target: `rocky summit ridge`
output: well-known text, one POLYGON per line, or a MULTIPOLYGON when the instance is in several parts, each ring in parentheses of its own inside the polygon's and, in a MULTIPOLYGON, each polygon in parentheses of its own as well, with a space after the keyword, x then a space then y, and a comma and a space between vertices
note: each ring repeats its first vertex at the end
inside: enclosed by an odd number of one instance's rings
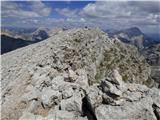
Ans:
POLYGON ((156 88, 148 88, 154 86, 154 82, 150 77, 150 68, 144 58, 140 55, 135 47, 122 43, 118 38, 109 38, 107 34, 98 29, 79 28, 64 31, 46 40, 2 55, 2 86, 2 95, 1 99, 2 107, 2 120, 6 120, 10 119, 17 120, 51 120, 49 119, 58 120, 93 120, 132 119, 130 118, 141 120, 145 119, 150 120, 155 120, 160 118, 160 91, 156 88))

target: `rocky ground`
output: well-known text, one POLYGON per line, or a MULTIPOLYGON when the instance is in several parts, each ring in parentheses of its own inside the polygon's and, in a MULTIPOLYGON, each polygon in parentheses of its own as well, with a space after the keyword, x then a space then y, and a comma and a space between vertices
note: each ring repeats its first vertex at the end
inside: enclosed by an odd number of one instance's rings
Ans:
POLYGON ((151 72, 150 67, 142 56, 138 52, 136 48, 130 45, 126 45, 116 38, 111 39, 103 32, 98 29, 85 29, 73 29, 62 32, 46 40, 2 55, 2 95, 1 99, 2 109, 2 120, 51 120, 49 119, 58 120, 113 120, 117 119, 122 120, 126 119, 129 120, 133 119, 144 120, 144 119, 151 120, 160 120, 160 90, 154 87, 154 82, 150 76, 151 72))

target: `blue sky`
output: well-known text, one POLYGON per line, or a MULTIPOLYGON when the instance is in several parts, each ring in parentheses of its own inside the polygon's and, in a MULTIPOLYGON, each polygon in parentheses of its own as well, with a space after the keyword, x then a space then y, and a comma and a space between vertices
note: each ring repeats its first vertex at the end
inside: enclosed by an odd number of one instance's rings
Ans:
POLYGON ((160 1, 124 1, 118 2, 116 1, 112 2, 107 0, 105 1, 63 1, 59 2, 53 1, 25 1, 17 2, 12 1, 2 2, 1 5, 2 13, 1 11, 2 21, 2 26, 21 27, 79 27, 88 26, 99 27, 103 29, 120 29, 132 27, 139 27, 142 31, 147 32, 154 33, 158 33, 160 29, 160 1))

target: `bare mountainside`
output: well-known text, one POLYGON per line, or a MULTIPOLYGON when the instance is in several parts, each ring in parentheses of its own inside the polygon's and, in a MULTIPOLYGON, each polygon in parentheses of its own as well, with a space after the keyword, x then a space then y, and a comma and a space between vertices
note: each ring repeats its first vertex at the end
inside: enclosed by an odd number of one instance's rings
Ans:
POLYGON ((126 45, 116 38, 111 39, 103 32, 98 29, 84 29, 80 28, 78 29, 73 29, 62 32, 46 40, 2 55, 2 120, 10 119, 31 120, 47 120, 51 119, 56 120, 95 120, 118 119, 128 119, 132 118, 139 119, 159 119, 160 113, 160 99, 159 101, 160 94, 158 88, 149 88, 146 86, 151 86, 155 84, 150 77, 150 67, 145 61, 144 57, 140 56, 136 48, 130 45, 126 45))
POLYGON ((151 66, 151 76, 158 84, 160 88, 160 44, 155 44, 157 45, 153 45, 143 50, 142 53, 143 54, 147 61, 151 66))
MULTIPOLYGON (((22 31, 7 30, 3 29, 5 30, 2 29, 1 38, 1 54, 3 54, 25 46, 39 42, 48 38, 59 33, 60 32, 61 32, 65 29, 59 28, 54 28, 52 29, 42 28, 41 27, 36 29, 35 30, 25 29, 22 31)), ((20 29, 21 30, 20 27, 18 30, 20 29)))

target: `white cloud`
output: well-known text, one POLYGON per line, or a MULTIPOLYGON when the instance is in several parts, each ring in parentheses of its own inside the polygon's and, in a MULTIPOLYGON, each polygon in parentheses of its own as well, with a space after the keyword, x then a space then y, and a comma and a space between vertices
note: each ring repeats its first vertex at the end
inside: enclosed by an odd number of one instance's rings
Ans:
POLYGON ((68 8, 58 9, 59 8, 55 9, 60 15, 68 17, 77 17, 78 11, 77 9, 70 9, 68 8))
POLYGON ((47 7, 45 4, 40 1, 34 1, 28 2, 32 4, 30 6, 31 10, 24 10, 22 5, 19 3, 8 1, 2 1, 1 4, 1 10, 2 10, 1 12, 2 18, 7 17, 14 17, 21 18, 36 17, 48 16, 50 14, 51 10, 51 8, 47 7))
POLYGON ((32 1, 30 2, 31 4, 32 10, 42 16, 48 16, 50 14, 52 9, 51 8, 46 6, 45 4, 40 1, 32 1))
POLYGON ((69 22, 73 22, 82 23, 87 21, 83 18, 67 18, 66 21, 69 22))
POLYGON ((103 1, 99 1, 95 3, 91 3, 87 5, 87 6, 83 8, 82 13, 82 14, 92 17, 108 18, 116 18, 117 16, 121 17, 119 16, 127 17, 131 15, 131 11, 128 11, 128 5, 127 7, 126 2, 117 2, 103 1), (124 8, 126 9, 123 9, 124 8))
MULTIPOLYGON (((38 1, 28 1, 29 9, 23 9, 23 7, 26 8, 23 5, 17 2, 2 2, 2 18, 7 17, 24 18, 23 20, 25 24, 25 25, 30 26, 34 25, 41 26, 65 26, 96 26, 107 29, 113 28, 119 29, 127 27, 137 26, 138 27, 140 26, 142 30, 149 30, 150 27, 152 31, 153 29, 157 30, 158 26, 160 27, 160 1, 151 2, 143 1, 144 2, 136 1, 129 1, 125 0, 121 1, 115 1, 113 2, 108 0, 106 1, 98 1, 94 3, 90 3, 85 6, 82 8, 70 9, 72 8, 61 8, 53 9, 58 13, 59 13, 61 18, 48 18, 48 17, 52 11, 52 8, 47 6, 44 2, 38 1)), ((21 22, 20 20, 15 23, 18 24, 21 22)), ((7 24, 9 23, 10 21, 7 24)))
POLYGON ((94 3, 90 3, 83 8, 81 12, 81 15, 88 21, 93 21, 101 26, 105 27, 120 28, 132 26, 141 26, 145 31, 145 28, 150 28, 146 26, 152 26, 152 28, 156 28, 160 25, 159 20, 160 22, 160 1, 154 1, 156 2, 148 1, 122 1, 118 2, 108 1, 98 1, 94 3))

